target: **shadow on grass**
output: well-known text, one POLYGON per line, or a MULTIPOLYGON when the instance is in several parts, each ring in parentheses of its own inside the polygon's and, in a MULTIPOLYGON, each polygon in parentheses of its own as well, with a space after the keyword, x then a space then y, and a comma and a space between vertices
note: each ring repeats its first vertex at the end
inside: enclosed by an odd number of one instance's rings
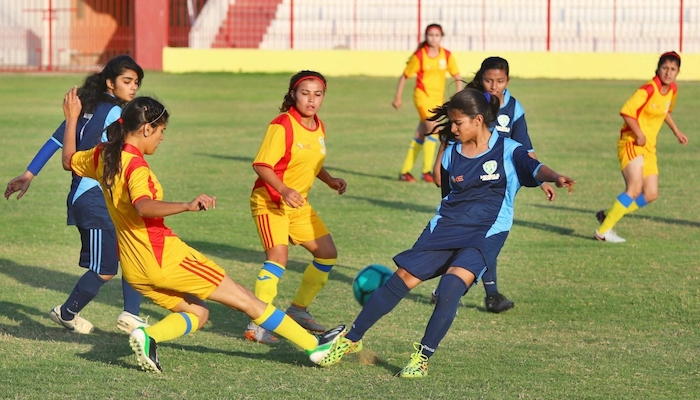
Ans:
MULTIPOLYGON (((700 222, 696 221, 667 218, 646 215, 637 213, 629 214, 624 216, 625 219, 629 218, 636 219, 643 219, 666 224, 693 227, 700 227, 700 222)), ((595 219, 595 214, 599 209, 594 210, 561 206, 552 205, 548 204, 546 205, 532 204, 536 207, 545 207, 549 209, 556 209, 580 213, 590 214, 592 219, 595 219)))

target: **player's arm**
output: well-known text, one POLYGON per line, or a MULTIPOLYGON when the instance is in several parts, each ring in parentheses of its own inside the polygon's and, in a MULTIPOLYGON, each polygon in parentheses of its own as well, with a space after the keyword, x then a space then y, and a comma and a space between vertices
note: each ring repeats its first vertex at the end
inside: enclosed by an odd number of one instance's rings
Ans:
POLYGON ((568 193, 572 193, 575 182, 574 180, 568 177, 559 174, 555 171, 545 165, 540 165, 536 172, 535 177, 538 181, 543 182, 554 182, 557 187, 569 187, 568 193))
POLYGON ((398 82, 395 97, 392 103, 393 107, 398 110, 402 105, 402 94, 406 84, 407 78, 405 74, 402 74, 398 82))
POLYGON ((189 202, 166 202, 144 197, 138 200, 133 204, 139 216, 146 218, 160 218, 188 211, 205 211, 209 209, 215 209, 215 205, 216 197, 209 196, 205 194, 201 194, 189 202))
POLYGON ((267 184, 279 193, 286 204, 293 208, 298 208, 303 206, 305 202, 304 198, 294 189, 287 186, 277 175, 271 167, 261 164, 254 164, 253 168, 257 175, 267 184))
POLYGON ((688 143, 688 139, 686 135, 677 127, 671 115, 671 113, 667 113, 666 117, 665 118, 665 122, 672 131, 676 137, 679 143, 685 145, 688 143))
POLYGON ((82 107, 81 102, 77 94, 77 86, 75 86, 64 96, 63 105, 63 109, 66 120, 63 140, 62 163, 64 170, 71 170, 71 158, 76 152, 76 134, 78 118, 79 118, 82 107))
POLYGON ((25 172, 9 181, 3 196, 7 199, 14 193, 19 192, 16 199, 20 199, 25 194, 34 178, 41 170, 57 150, 61 148, 61 140, 65 126, 65 121, 59 127, 54 134, 41 148, 34 157, 28 166, 25 172))
POLYGON ((623 120, 636 136, 635 144, 638 146, 644 146, 646 143, 646 136, 642 131, 637 119, 627 115, 622 115, 623 120))
POLYGON ((328 173, 326 169, 322 167, 318 174, 317 173, 317 178, 328 185, 332 189, 337 190, 338 194, 342 194, 346 191, 347 185, 346 181, 341 178, 335 178, 328 173))

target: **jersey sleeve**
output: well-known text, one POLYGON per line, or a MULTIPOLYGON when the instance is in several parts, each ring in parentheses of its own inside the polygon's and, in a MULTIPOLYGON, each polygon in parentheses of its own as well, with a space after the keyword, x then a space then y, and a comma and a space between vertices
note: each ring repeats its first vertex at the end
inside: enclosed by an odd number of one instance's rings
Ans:
POLYGON ((669 108, 668 113, 671 113, 674 108, 676 102, 677 94, 677 88, 674 87, 673 89, 673 93, 671 101, 669 108))
POLYGON ((143 159, 138 158, 134 158, 130 164, 126 169, 125 176, 126 183, 129 191, 130 199, 133 205, 138 201, 145 198, 153 199, 155 198, 153 190, 154 185, 152 183, 150 169, 143 159))
POLYGON ((79 151, 73 154, 70 161, 70 168, 75 174, 82 177, 86 177, 94 179, 98 179, 97 172, 97 166, 99 159, 99 151, 97 147, 83 151, 79 151))
POLYGON ((516 99, 516 103, 514 113, 514 121, 511 130, 511 138, 519 143, 529 152, 533 152, 534 150, 529 134, 526 120, 524 110, 520 103, 516 99))
POLYGON ((647 102, 651 96, 653 92, 653 88, 649 88, 652 90, 652 93, 649 92, 647 87, 650 87, 650 85, 646 85, 641 87, 625 102, 620 111, 620 115, 625 116, 631 117, 636 119, 641 111, 643 107, 647 102))
POLYGON ((454 77, 454 76, 459 74, 459 69, 454 56, 451 52, 447 52, 447 70, 450 74, 450 75, 454 77))
POLYGON ((280 124, 271 124, 269 127, 252 165, 260 165, 272 168, 280 161, 285 154, 286 150, 286 129, 280 124))
POLYGON ((521 144, 513 149, 512 154, 512 160, 521 186, 532 187, 538 187, 541 183, 534 178, 541 164, 539 161, 530 157, 528 153, 521 144))
POLYGON ((420 72, 420 60, 419 60, 417 55, 413 54, 410 58, 405 68, 404 73, 403 73, 406 78, 410 78, 416 75, 420 72))

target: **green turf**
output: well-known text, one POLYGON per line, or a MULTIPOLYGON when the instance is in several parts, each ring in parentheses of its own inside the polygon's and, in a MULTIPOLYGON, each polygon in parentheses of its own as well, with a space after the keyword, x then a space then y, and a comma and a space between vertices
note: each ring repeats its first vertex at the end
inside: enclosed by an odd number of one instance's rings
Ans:
MULTIPOLYGON (((79 336, 64 331, 48 320, 48 310, 64 301, 82 271, 76 265, 80 241, 76 228, 65 226, 65 201, 70 179, 55 156, 21 200, 2 201, 0 213, 0 399, 82 399, 181 398, 320 399, 332 398, 451 399, 692 399, 700 392, 700 274, 697 207, 700 141, 693 116, 700 107, 700 83, 682 81, 674 119, 690 138, 689 146, 680 146, 666 127, 659 137, 660 194, 659 201, 622 220, 615 229, 629 242, 617 246, 594 241, 595 211, 608 207, 623 187, 615 150, 622 103, 641 82, 597 81, 515 80, 509 86, 526 109, 531 135, 539 158, 554 169, 578 180, 572 196, 560 189, 555 203, 547 203, 540 189, 523 189, 516 200, 515 224, 499 259, 499 287, 517 303, 514 309, 498 316, 484 312, 482 285, 471 288, 452 327, 430 364, 429 377, 416 382, 392 377, 408 360, 414 341, 419 341, 432 309, 428 301, 435 282, 421 285, 365 335, 365 347, 380 359, 377 365, 366 365, 356 356, 348 356, 341 364, 327 369, 312 367, 302 352, 287 342, 271 348, 240 339, 248 319, 217 304, 211 304, 211 321, 200 332, 159 346, 164 375, 152 376, 139 371, 125 336, 116 330, 115 319, 122 309, 119 283, 108 283, 82 314, 98 328, 93 335, 79 336)), ((169 216, 166 223, 183 239, 221 264, 233 278, 251 289, 263 257, 247 203, 255 175, 250 165, 269 121, 275 117, 288 83, 289 75, 168 74, 148 73, 141 94, 154 94, 170 108, 172 117, 163 143, 149 161, 164 187, 166 200, 190 200, 203 191, 218 198, 216 211, 169 216)), ((309 198, 328 226, 339 249, 339 263, 311 310, 325 324, 351 323, 361 308, 352 298, 351 280, 359 269, 374 262, 393 267, 392 256, 412 245, 433 213, 441 195, 435 187, 426 183, 406 184, 395 180, 418 118, 407 90, 402 111, 390 108, 397 79, 358 77, 329 78, 327 97, 320 114, 328 129, 326 169, 349 182, 347 193, 341 197, 318 181, 309 198)), ((0 75, 0 181, 3 185, 22 171, 62 119, 61 102, 65 91, 82 80, 80 75, 26 75, 0 75)), ((284 309, 292 298, 309 257, 303 249, 294 247, 275 304, 284 309)), ((142 313, 157 321, 168 312, 146 301, 142 313)))

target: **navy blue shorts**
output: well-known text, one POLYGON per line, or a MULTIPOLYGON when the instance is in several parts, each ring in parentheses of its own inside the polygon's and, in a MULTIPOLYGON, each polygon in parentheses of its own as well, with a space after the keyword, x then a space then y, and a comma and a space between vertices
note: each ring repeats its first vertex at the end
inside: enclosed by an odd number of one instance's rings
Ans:
POLYGON ((98 274, 109 275, 116 275, 118 270, 118 251, 116 233, 115 229, 90 229, 78 228, 81 237, 82 247, 81 247, 79 264, 80 266, 91 270, 98 274))
POLYGON ((462 268, 467 270, 474 274, 476 278, 474 283, 478 282, 486 269, 486 263, 483 256, 479 250, 475 248, 463 248, 461 249, 437 250, 427 250, 409 249, 395 256, 393 259, 397 266, 404 269, 411 274, 422 281, 428 280, 445 274, 448 269, 453 266, 462 268))

